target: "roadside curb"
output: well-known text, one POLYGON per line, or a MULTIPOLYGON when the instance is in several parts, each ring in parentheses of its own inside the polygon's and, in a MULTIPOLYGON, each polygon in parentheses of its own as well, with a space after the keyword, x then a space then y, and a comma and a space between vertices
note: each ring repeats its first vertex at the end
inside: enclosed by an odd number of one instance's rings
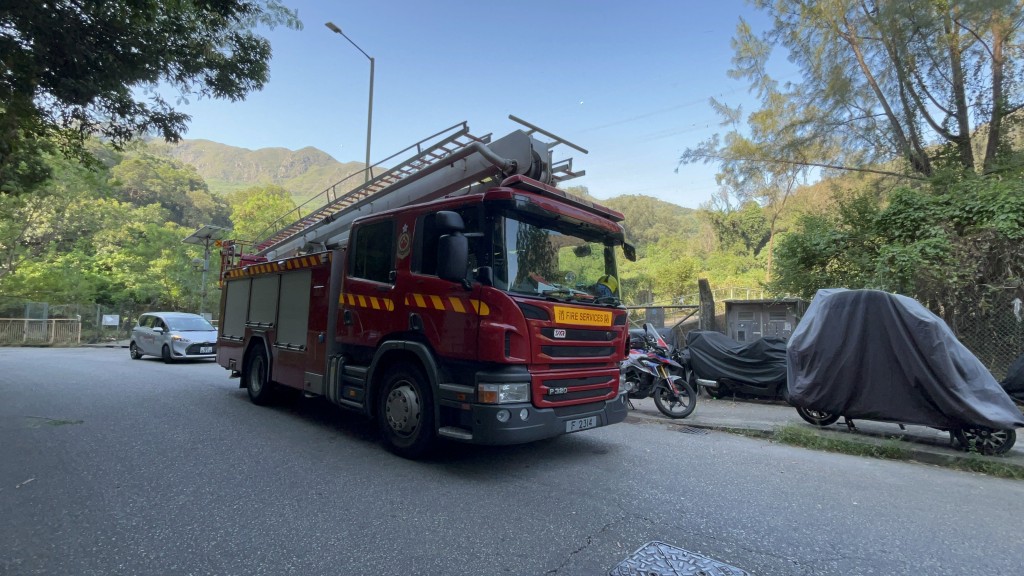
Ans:
MULTIPOLYGON (((971 470, 989 464, 1010 467, 1024 475, 1024 464, 998 456, 984 456, 959 451, 952 447, 920 440, 897 434, 878 435, 861 430, 853 433, 822 429, 804 423, 785 423, 773 426, 743 426, 709 423, 684 419, 674 420, 657 415, 634 410, 627 415, 627 420, 666 424, 675 427, 719 431, 743 436, 763 438, 781 443, 776 437, 777 429, 783 426, 796 426, 822 437, 832 438, 869 446, 880 446, 894 442, 907 456, 903 458, 875 458, 897 461, 906 461, 964 470, 971 470)), ((815 451, 816 448, 793 445, 815 451)))

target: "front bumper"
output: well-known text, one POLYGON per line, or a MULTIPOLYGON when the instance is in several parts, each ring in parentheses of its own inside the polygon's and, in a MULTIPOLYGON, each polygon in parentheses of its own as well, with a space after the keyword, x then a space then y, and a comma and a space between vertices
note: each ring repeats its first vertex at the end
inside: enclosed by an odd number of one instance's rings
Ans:
POLYGON ((215 343, 208 342, 202 343, 193 342, 187 343, 177 341, 173 341, 171 345, 172 356, 177 359, 195 358, 196 359, 216 358, 217 347, 215 343))
POLYGON ((528 403, 493 405, 474 404, 471 408, 472 428, 472 439, 465 439, 475 444, 492 445, 503 445, 520 444, 557 436, 567 433, 567 423, 595 417, 596 425, 589 428, 600 427, 621 422, 626 418, 627 410, 625 395, 618 395, 610 400, 562 408, 547 408, 539 409, 528 403), (506 422, 502 422, 497 418, 500 410, 507 410, 510 416, 506 422), (519 415, 523 409, 527 410, 527 417, 524 421, 519 415))

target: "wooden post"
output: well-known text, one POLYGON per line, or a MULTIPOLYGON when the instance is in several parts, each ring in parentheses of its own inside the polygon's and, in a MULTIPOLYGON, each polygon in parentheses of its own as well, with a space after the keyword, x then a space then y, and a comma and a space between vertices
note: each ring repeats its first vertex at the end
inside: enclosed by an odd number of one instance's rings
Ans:
POLYGON ((699 330, 705 330, 716 331, 716 326, 715 307, 714 298, 707 279, 699 279, 698 282, 700 302, 699 330))

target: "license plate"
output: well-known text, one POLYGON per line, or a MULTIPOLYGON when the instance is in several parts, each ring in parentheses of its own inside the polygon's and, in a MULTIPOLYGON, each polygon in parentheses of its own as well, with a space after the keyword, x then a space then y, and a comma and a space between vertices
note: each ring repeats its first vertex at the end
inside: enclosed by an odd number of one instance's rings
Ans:
POLYGON ((201 347, 200 349, 200 353, 203 354, 208 354, 213 353, 213 348, 212 346, 208 346, 206 347, 201 347))
POLYGON ((566 324, 596 326, 612 326, 613 315, 611 311, 594 310, 561 306, 554 306, 554 318, 556 323, 561 324, 566 324))
POLYGON ((590 417, 571 420, 566 422, 566 433, 569 433, 597 427, 598 425, 598 421, 597 416, 592 416, 590 417))

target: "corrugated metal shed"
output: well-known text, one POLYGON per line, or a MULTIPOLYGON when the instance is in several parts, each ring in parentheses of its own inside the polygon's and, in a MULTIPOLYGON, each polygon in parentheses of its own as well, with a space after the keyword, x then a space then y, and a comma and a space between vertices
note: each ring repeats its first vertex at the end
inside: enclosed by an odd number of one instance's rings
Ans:
POLYGON ((764 337, 776 337, 788 339, 809 304, 806 300, 795 298, 783 298, 767 300, 725 300, 726 320, 726 334, 735 340, 742 342, 748 342, 764 337))

